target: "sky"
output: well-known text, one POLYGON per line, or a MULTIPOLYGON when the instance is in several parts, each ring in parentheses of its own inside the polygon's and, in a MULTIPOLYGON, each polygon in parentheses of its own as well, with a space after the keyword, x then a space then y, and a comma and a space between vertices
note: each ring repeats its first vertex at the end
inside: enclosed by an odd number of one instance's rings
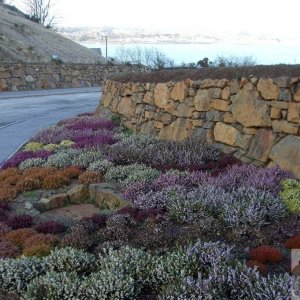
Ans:
MULTIPOLYGON (((155 0, 144 1, 142 0, 104 0, 106 1, 92 0, 77 1, 71 0, 50 0, 53 2, 54 10, 59 16, 57 26, 76 26, 99 27, 107 26, 118 27, 130 27, 150 29, 165 31, 173 31, 189 33, 220 32, 228 32, 233 33, 244 32, 264 34, 269 34, 273 36, 287 36, 299 35, 299 20, 300 0, 273 1, 267 0, 253 0, 249 1, 235 0, 212 0, 208 1, 194 0, 185 1, 155 0)), ((21 5, 24 0, 12 0, 17 7, 21 5)))

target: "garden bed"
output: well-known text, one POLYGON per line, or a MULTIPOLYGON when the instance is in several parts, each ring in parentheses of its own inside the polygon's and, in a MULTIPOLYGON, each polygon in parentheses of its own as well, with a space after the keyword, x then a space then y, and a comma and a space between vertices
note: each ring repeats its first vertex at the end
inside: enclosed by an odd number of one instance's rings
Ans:
POLYGON ((294 248, 300 248, 300 183, 289 173, 276 167, 266 168, 243 164, 235 158, 221 153, 217 146, 202 144, 197 139, 189 139, 181 142, 165 141, 153 136, 135 134, 119 126, 117 118, 102 120, 91 114, 84 114, 74 118, 61 121, 55 126, 43 130, 33 137, 24 148, 4 164, 0 176, 0 293, 13 295, 17 299, 224 299, 289 299, 291 294, 292 278, 290 267, 290 251, 294 248), (122 201, 112 206, 103 201, 93 212, 94 184, 121 196, 122 201), (57 194, 61 195, 61 207, 42 213, 34 209, 34 205, 43 198, 52 197, 57 194), (79 202, 70 201, 69 189, 79 186, 87 188, 80 190, 79 202), (64 217, 69 218, 72 222, 64 221, 64 217))

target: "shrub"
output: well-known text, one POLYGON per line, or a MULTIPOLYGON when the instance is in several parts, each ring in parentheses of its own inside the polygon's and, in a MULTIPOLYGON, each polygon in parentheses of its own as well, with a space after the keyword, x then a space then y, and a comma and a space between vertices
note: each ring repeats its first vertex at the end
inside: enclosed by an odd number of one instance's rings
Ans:
POLYGON ((23 246, 25 249, 30 247, 34 245, 43 244, 45 244, 51 246, 57 244, 58 240, 58 238, 53 235, 49 234, 38 233, 33 235, 24 241, 23 246))
POLYGON ((62 140, 59 145, 60 147, 67 148, 73 146, 75 143, 71 140, 62 140))
POLYGON ((4 240, 4 242, 0 242, 0 259, 9 258, 15 258, 20 255, 21 255, 21 252, 17 246, 9 242, 5 242, 4 240))
POLYGON ((14 186, 22 179, 22 175, 20 174, 12 176, 11 176, 6 179, 2 184, 3 187, 8 186, 14 186))
POLYGON ((35 226, 35 230, 40 233, 49 234, 57 234, 61 233, 65 231, 65 226, 55 221, 51 220, 43 223, 41 223, 35 226))
POLYGON ((46 176, 43 180, 42 185, 43 188, 48 189, 57 189, 65 186, 69 184, 69 180, 70 181, 68 177, 62 173, 57 173, 55 174, 46 176))
POLYGON ((11 228, 5 223, 1 221, 0 222, 0 241, 10 230, 11 232, 11 228))
POLYGON ((60 147, 59 144, 56 144, 50 143, 46 145, 42 148, 45 150, 49 150, 47 151, 52 150, 56 150, 60 147))
POLYGON ((254 260, 262 262, 262 263, 269 262, 273 263, 278 262, 282 260, 282 255, 280 252, 280 251, 273 247, 265 245, 263 245, 252 249, 249 254, 251 259, 254 260))
POLYGON ((299 181, 292 179, 287 179, 282 182, 283 190, 280 194, 288 210, 292 213, 299 213, 300 211, 300 181, 299 181))
POLYGON ((76 166, 71 166, 67 168, 62 171, 62 173, 71 179, 77 179, 80 175, 82 172, 80 168, 76 166))
POLYGON ((40 180, 36 178, 27 177, 23 177, 23 179, 22 179, 16 184, 16 188, 19 192, 30 191, 40 188, 42 184, 40 180))
POLYGON ((103 159, 103 155, 101 151, 99 150, 88 150, 90 151, 86 151, 75 157, 74 158, 72 162, 72 164, 80 167, 81 168, 87 169, 90 165, 92 163, 100 159, 103 159))
POLYGON ((91 171, 86 171, 80 175, 79 178, 80 183, 85 184, 98 183, 103 181, 102 176, 99 174, 95 172, 91 171))
POLYGON ((113 135, 112 133, 105 131, 101 132, 96 132, 92 134, 84 136, 73 138, 75 142, 74 148, 78 149, 87 148, 94 148, 105 145, 111 145, 117 142, 117 140, 113 135))
POLYGON ((11 158, 4 162, 2 169, 12 168, 17 167, 24 161, 28 159, 36 158, 47 159, 52 153, 52 151, 38 150, 40 151, 22 151, 18 152, 11 158))
POLYGON ((91 171, 96 172, 102 175, 103 175, 114 166, 113 162, 110 161, 106 159, 102 159, 104 160, 98 160, 94 162, 89 165, 88 170, 91 171))
POLYGON ((257 268, 257 269, 261 274, 265 275, 267 274, 267 270, 266 265, 259 261, 255 260, 249 260, 246 262, 246 266, 249 268, 257 268))
POLYGON ((91 222, 96 225, 98 229, 102 227, 105 227, 106 225, 107 216, 102 214, 95 214, 91 217, 86 217, 81 220, 83 222, 91 222))
POLYGON ((78 289, 81 283, 80 279, 75 273, 59 272, 61 273, 53 272, 48 272, 44 275, 34 279, 28 284, 26 292, 24 296, 24 300, 59 299, 78 299, 77 296, 78 289))
POLYGON ((50 167, 54 167, 62 169, 68 167, 72 165, 72 162, 75 157, 81 154, 82 153, 78 150, 70 148, 71 149, 58 150, 56 153, 49 157, 45 165, 45 166, 50 167))
POLYGON ((20 173, 20 171, 16 168, 7 168, 7 169, 0 171, 0 182, 1 182, 5 181, 8 177, 13 176, 19 175, 20 173))
POLYGON ((9 217, 9 218, 7 222, 9 226, 13 229, 17 229, 29 227, 33 224, 33 218, 32 216, 23 214, 24 215, 16 215, 9 217))
POLYGON ((25 291, 28 284, 31 280, 45 273, 45 264, 41 259, 37 258, 21 258, 19 259, 10 259, 0 260, 0 290, 8 292, 9 291, 17 293, 21 293, 25 291))
POLYGON ((300 249, 300 236, 296 236, 294 237, 289 239, 284 242, 286 243, 284 243, 286 248, 291 249, 300 249))
POLYGON ((25 149, 23 150, 28 151, 38 151, 43 149, 43 144, 36 142, 29 142, 29 143, 25 145, 25 149))
MULTIPOLYGON (((30 158, 25 160, 19 165, 19 169, 24 170, 29 169, 35 167, 41 167, 45 164, 46 160, 47 159, 39 158, 30 158)), ((49 149, 44 149, 47 150, 49 149)))
POLYGON ((134 165, 120 166, 112 167, 105 175, 105 179, 108 181, 116 181, 124 186, 127 186, 134 183, 139 182, 144 182, 142 181, 148 182, 153 180, 158 177, 161 173, 157 170, 153 169, 141 164, 132 164, 134 165))
POLYGON ((10 201, 16 198, 17 196, 17 189, 15 187, 11 186, 0 186, 0 201, 10 201))
POLYGON ((115 128, 115 127, 114 123, 110 120, 99 119, 94 117, 80 117, 82 118, 78 118, 70 119, 68 123, 64 125, 67 129, 76 130, 81 130, 90 129, 94 131, 97 131, 102 129, 111 130, 115 128))
POLYGON ((66 247, 68 248, 58 249, 52 250, 49 256, 44 259, 46 266, 45 270, 53 272, 75 272, 79 274, 84 274, 89 273, 95 269, 95 263, 96 261, 95 256, 84 251, 78 249, 74 249, 70 247, 66 247))
POLYGON ((3 238, 4 241, 7 241, 12 243, 18 246, 22 246, 26 239, 27 239, 36 233, 35 232, 35 231, 31 229, 27 228, 22 228, 24 229, 19 229, 8 232, 3 238))
POLYGON ((62 247, 72 247, 78 249, 87 249, 92 245, 92 241, 91 238, 88 233, 83 227, 79 225, 80 226, 72 227, 70 229, 70 233, 67 233, 63 238, 61 243, 62 247))
POLYGON ((42 257, 47 255, 50 253, 51 245, 50 245, 46 243, 37 243, 39 244, 34 244, 25 248, 24 247, 23 254, 25 256, 31 256, 42 257))

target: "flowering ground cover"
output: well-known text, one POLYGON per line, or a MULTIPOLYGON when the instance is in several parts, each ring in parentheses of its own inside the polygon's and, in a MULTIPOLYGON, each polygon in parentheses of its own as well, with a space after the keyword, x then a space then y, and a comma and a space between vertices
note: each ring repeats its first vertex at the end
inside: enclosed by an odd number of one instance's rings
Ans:
POLYGON ((103 120, 92 114, 83 114, 74 118, 61 121, 55 126, 42 130, 34 136, 22 150, 4 163, 0 172, 0 297, 14 297, 18 299, 162 299, 290 299, 293 285, 296 292, 297 278, 292 276, 290 268, 290 250, 300 247, 300 182, 289 173, 276 167, 267 168, 244 164, 235 158, 221 153, 217 145, 208 145, 192 138, 181 142, 167 141, 152 136, 135 134, 115 124, 113 120, 103 120), (32 213, 20 213, 16 208, 18 197, 41 197, 49 192, 55 192, 78 183, 86 184, 107 182, 115 186, 128 202, 128 206, 111 210, 104 210, 90 217, 85 217, 71 224, 52 220, 42 220, 32 213))

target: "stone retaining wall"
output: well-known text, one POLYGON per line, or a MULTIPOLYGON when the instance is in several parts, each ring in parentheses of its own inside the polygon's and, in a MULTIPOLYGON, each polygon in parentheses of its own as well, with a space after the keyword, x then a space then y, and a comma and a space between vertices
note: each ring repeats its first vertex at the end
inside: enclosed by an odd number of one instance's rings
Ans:
POLYGON ((105 108, 122 116, 122 121, 125 126, 137 132, 155 134, 165 139, 181 140, 193 136, 210 143, 217 142, 225 153, 232 153, 245 162, 252 162, 259 165, 272 165, 276 164, 285 169, 293 172, 300 178, 300 82, 299 78, 280 77, 275 79, 250 77, 239 80, 216 80, 208 79, 201 81, 194 81, 188 80, 179 82, 157 83, 120 83, 106 80, 99 110, 105 108))
POLYGON ((42 89, 87 87, 96 86, 100 86, 107 77, 116 74, 124 72, 148 71, 146 68, 137 66, 111 65, 89 64, 58 64, 54 63, 50 64, 39 64, 33 63, 29 64, 19 63, 0 63, 0 91, 10 91, 29 90, 42 89))

